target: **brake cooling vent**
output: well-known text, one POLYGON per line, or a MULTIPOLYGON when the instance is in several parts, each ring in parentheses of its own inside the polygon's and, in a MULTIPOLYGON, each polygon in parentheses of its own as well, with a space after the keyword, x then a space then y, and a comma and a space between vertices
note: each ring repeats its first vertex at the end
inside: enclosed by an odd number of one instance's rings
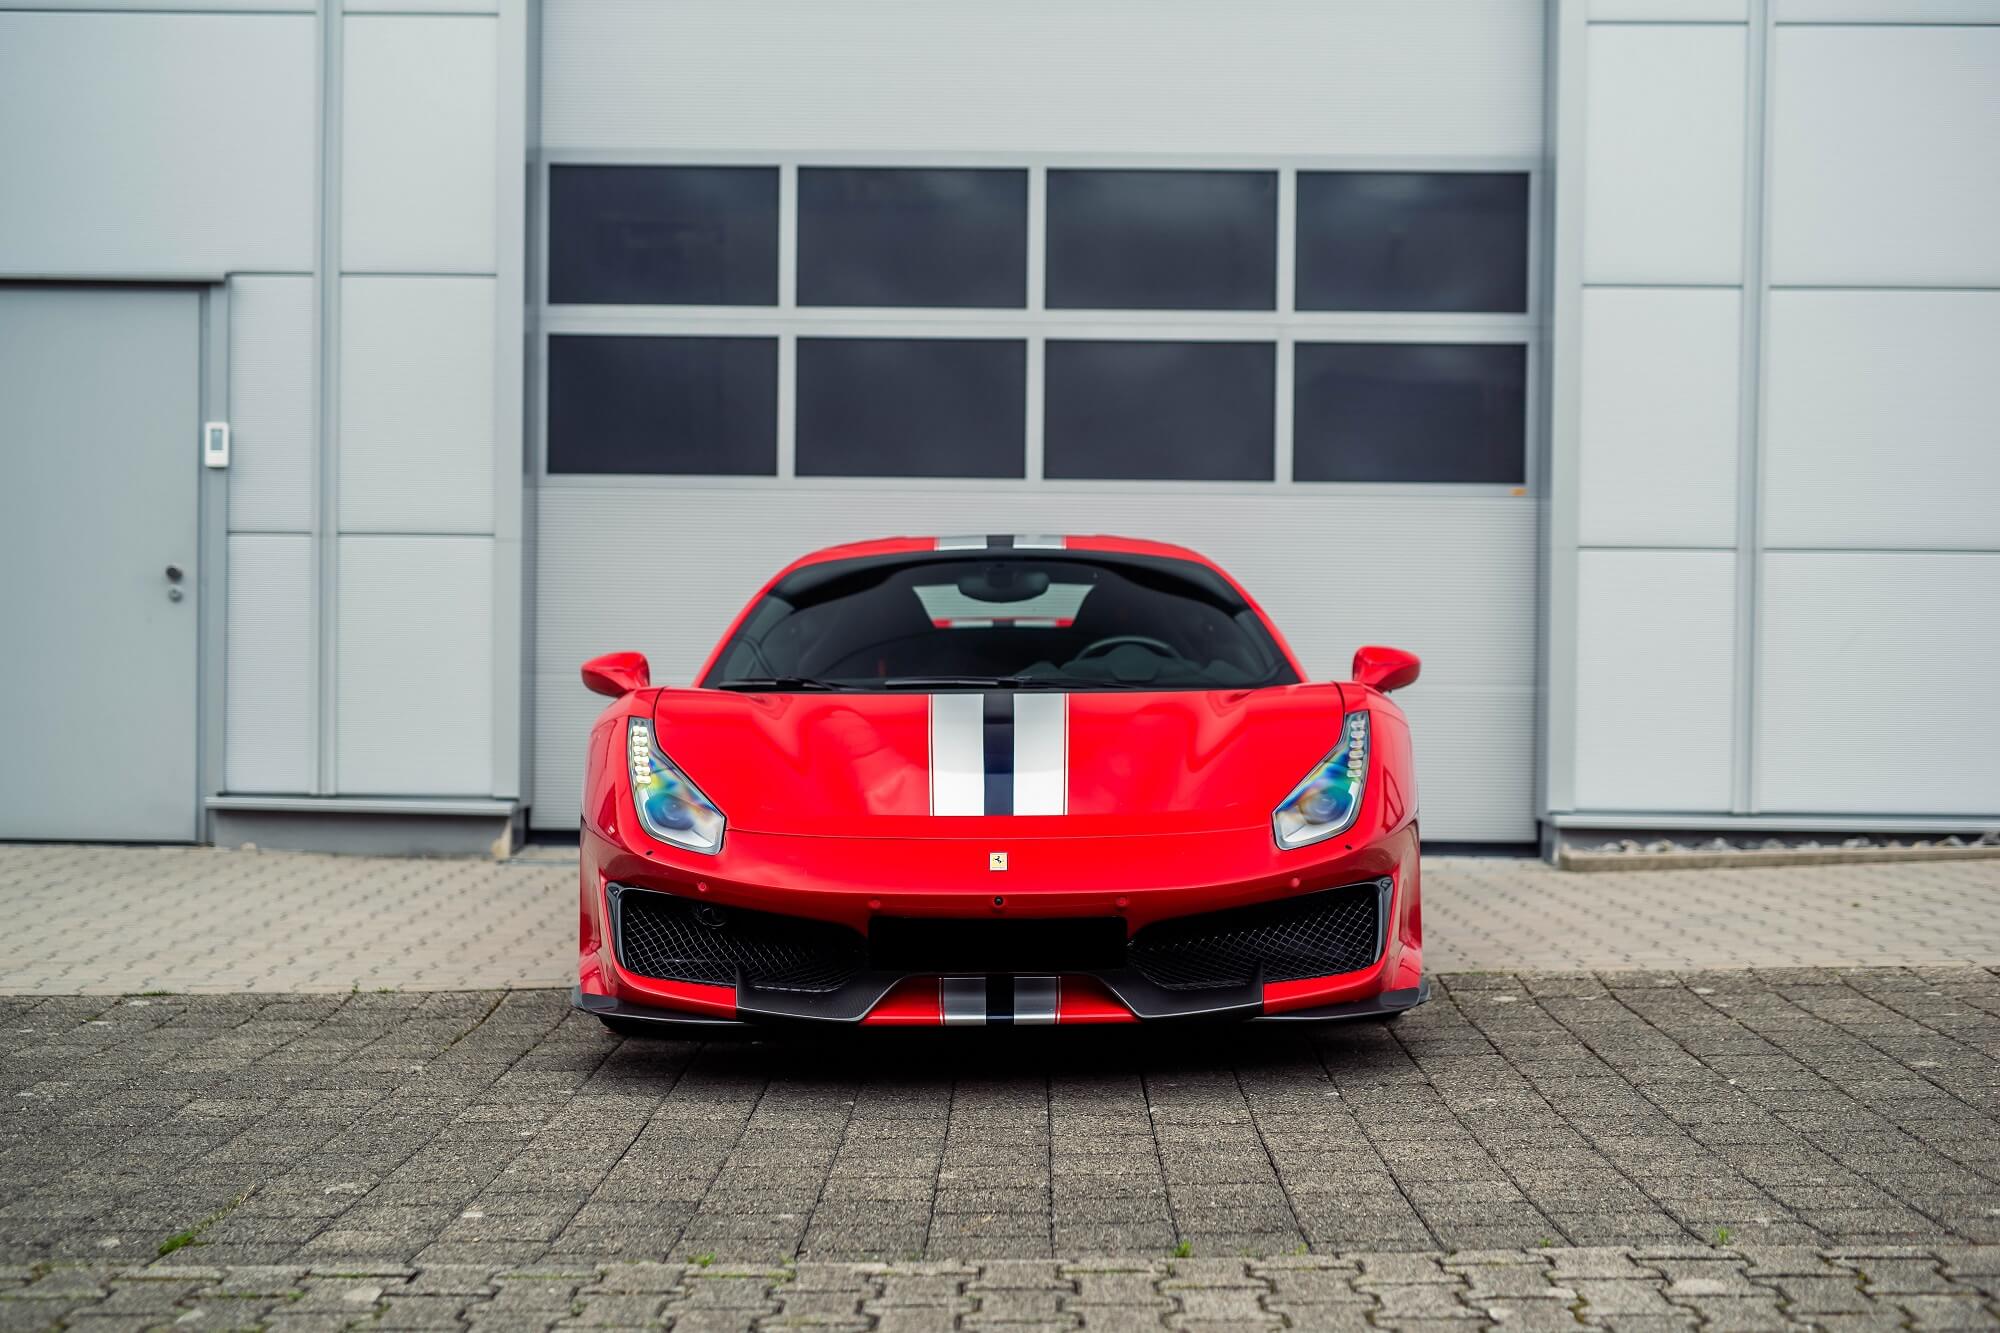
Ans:
POLYGON ((1157 986, 1170 990, 1206 989, 1334 975, 1368 967, 1381 955, 1390 881, 1383 879, 1310 894, 1294 899, 1161 922, 1138 931, 1129 944, 1128 964, 1157 986))
POLYGON ((743 985, 770 990, 822 993, 839 989, 866 965, 866 943, 857 931, 815 920, 713 905, 665 894, 613 885, 619 961, 626 970, 650 978, 718 985, 743 985))

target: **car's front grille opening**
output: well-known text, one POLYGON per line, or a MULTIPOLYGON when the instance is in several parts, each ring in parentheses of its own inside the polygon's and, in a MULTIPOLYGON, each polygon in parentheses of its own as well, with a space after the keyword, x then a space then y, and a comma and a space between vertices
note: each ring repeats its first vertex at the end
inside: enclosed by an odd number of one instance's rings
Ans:
POLYGON ((1119 918, 920 918, 881 916, 871 922, 868 948, 872 967, 913 972, 1047 974, 1115 969, 1124 963, 1126 924, 1119 918))
POLYGON ((1332 975, 1368 967, 1381 955, 1384 894, 1377 880, 1282 901, 1161 922, 1138 931, 1129 945, 1129 964, 1156 985, 1169 990, 1207 989, 1332 975))
POLYGON ((858 932, 826 922, 704 903, 656 892, 613 886, 617 893, 618 950, 621 966, 638 975, 659 979, 719 985, 744 984, 764 989, 822 993, 839 989, 867 964, 865 942, 858 932))

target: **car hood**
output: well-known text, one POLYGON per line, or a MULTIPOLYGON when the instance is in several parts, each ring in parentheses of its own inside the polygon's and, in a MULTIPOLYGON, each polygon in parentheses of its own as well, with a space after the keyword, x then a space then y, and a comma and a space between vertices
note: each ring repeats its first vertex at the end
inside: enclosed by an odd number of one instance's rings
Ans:
POLYGON ((723 810, 732 828, 767 834, 916 838, 970 837, 1002 818, 1015 836, 1100 836, 1140 832, 1247 828, 1266 824, 1274 807, 1336 743, 1345 705, 1338 685, 1317 684, 1230 691, 947 693, 741 693, 696 689, 659 691, 654 708, 655 732, 666 755, 723 810))

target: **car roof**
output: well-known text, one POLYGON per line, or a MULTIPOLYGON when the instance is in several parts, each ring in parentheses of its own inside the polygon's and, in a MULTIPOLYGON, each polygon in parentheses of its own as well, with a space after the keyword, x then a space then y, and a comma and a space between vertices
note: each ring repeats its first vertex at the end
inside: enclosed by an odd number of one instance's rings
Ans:
POLYGON ((973 534, 965 535, 887 537, 835 545, 803 555, 791 563, 778 577, 820 563, 861 558, 949 550, 961 551, 983 549, 996 555, 1011 549, 1029 551, 1058 548, 1076 551, 1094 551, 1184 560, 1223 574, 1221 567, 1205 555, 1184 546, 1157 541, 1106 534, 973 534))

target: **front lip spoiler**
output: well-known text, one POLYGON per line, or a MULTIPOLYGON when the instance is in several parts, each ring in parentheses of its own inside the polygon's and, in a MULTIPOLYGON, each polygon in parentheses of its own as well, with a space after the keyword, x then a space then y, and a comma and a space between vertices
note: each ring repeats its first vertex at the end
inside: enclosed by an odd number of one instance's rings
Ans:
MULTIPOLYGON (((767 1012, 756 1015, 767 1022, 712 1017, 632 1004, 610 996, 586 993, 573 986, 570 1001, 576 1010, 599 1017, 646 1024, 660 1029, 662 1036, 677 1033, 693 1040, 705 1036, 741 1035, 761 1029, 780 1029, 793 1021, 859 1027, 858 1020, 841 1014, 815 1014, 803 1008, 789 1012, 767 1012)), ((1430 978, 1424 977, 1416 987, 1386 992, 1363 1000, 1271 1014, 1248 1013, 1240 1002, 1184 1008, 1172 1013, 1158 1013, 1151 1017, 1233 1019, 1251 1022, 1328 1022, 1397 1014, 1430 999, 1430 978)))
POLYGON ((1264 1022, 1301 1022, 1328 1021, 1398 1014, 1428 1001, 1431 993, 1431 980, 1425 975, 1416 987, 1387 991, 1366 999, 1338 1004, 1260 1015, 1251 1021, 1264 1022))
MULTIPOLYGON (((1215 1018, 1255 1019, 1263 1017, 1264 981, 1260 974, 1240 985, 1173 990, 1156 983, 1130 965, 1086 971, 1140 1020, 1215 1018)), ((837 988, 826 991, 802 992, 737 981, 736 997, 737 1012, 751 1019, 860 1023, 907 976, 930 974, 870 968, 858 971, 837 988)), ((619 967, 628 967, 622 950, 624 900, 627 893, 656 894, 660 891, 612 881, 606 885, 611 934, 619 967)), ((1393 881, 1385 875, 1373 881, 1377 894, 1377 931, 1373 967, 1381 966, 1386 954, 1393 897, 1393 881)), ((1417 997, 1398 1007, 1408 1007, 1428 997, 1422 986, 1417 997)), ((1339 1005, 1323 1007, 1324 1017, 1338 1017, 1339 1005)), ((1326 893, 1340 892, 1360 884, 1320 891, 1326 893)), ((1195 914, 1181 920, 1194 921, 1211 914, 1195 914)))

